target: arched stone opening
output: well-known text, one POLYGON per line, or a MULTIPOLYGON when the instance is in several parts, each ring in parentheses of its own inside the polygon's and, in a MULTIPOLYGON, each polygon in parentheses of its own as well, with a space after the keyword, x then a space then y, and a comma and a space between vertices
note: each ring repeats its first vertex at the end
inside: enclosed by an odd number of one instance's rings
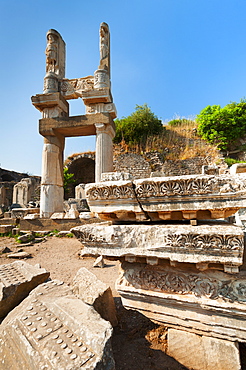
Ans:
POLYGON ((91 156, 90 158, 79 155, 77 158, 75 158, 67 165, 69 173, 73 173, 75 182, 74 183, 69 185, 69 192, 65 195, 65 199, 72 198, 76 197, 75 196, 75 187, 80 184, 83 183, 91 183, 95 182, 95 156, 91 156))

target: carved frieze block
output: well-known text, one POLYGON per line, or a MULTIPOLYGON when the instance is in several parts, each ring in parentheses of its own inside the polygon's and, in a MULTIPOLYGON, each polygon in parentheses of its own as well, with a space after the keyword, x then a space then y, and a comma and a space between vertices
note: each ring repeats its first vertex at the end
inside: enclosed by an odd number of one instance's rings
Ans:
POLYGON ((178 224, 172 225, 111 225, 106 223, 104 224, 99 224, 96 228, 92 225, 85 225, 76 227, 71 230, 84 246, 82 253, 94 255, 102 255, 117 258, 127 256, 143 257, 147 258, 152 257, 180 262, 197 263, 215 263, 238 266, 243 263, 244 237, 241 228, 232 225, 222 224, 216 225, 206 224, 195 226, 178 224))
POLYGON ((138 310, 150 318, 166 324, 200 334, 206 334, 215 337, 234 340, 246 341, 246 278, 244 272, 235 276, 214 270, 209 270, 204 272, 200 272, 193 267, 173 268, 165 264, 161 266, 151 266, 144 264, 123 262, 121 272, 116 285, 118 292, 121 294, 123 303, 125 307, 138 310))
MULTIPOLYGON (((211 219, 224 218, 228 217, 236 212, 241 208, 246 207, 246 176, 240 175, 223 175, 219 176, 209 175, 185 175, 187 176, 162 177, 134 180, 131 186, 134 192, 135 197, 141 208, 141 212, 145 213, 146 218, 153 221, 168 220, 197 219, 211 219)), ((112 213, 111 206, 116 210, 121 208, 121 203, 124 198, 124 194, 121 198, 120 191, 116 196, 111 195, 110 200, 110 210, 104 194, 100 199, 100 195, 95 201, 88 190, 87 195, 92 212, 94 208, 101 201, 102 207, 101 211, 97 208, 97 213, 101 214, 112 213)), ((105 182, 104 185, 106 190, 105 194, 112 192, 111 187, 114 186, 114 193, 116 194, 115 186, 105 182)), ((93 184, 95 189, 98 185, 102 189, 102 185, 93 184)), ((129 206, 131 203, 132 198, 129 198, 129 206)), ((112 218, 117 218, 117 215, 113 215, 112 218)))
POLYGON ((63 79, 61 83, 61 93, 65 98, 67 100, 72 99, 76 99, 80 97, 82 97, 82 91, 84 91, 93 90, 94 86, 94 77, 92 76, 87 76, 87 77, 75 79, 63 79))

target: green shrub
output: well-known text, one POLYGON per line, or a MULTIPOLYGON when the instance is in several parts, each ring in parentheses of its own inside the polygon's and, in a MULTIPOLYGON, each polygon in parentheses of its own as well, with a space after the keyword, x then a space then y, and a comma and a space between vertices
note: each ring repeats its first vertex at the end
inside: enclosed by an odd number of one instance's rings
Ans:
POLYGON ((201 111, 199 115, 197 115, 198 129, 198 134, 205 140, 213 144, 216 144, 219 149, 224 150, 229 150, 236 141, 239 138, 245 135, 246 131, 246 101, 241 99, 240 103, 231 103, 222 108, 218 105, 208 106, 201 111))
POLYGON ((180 119, 174 119, 168 122, 168 125, 173 127, 178 126, 187 125, 194 124, 194 121, 187 119, 184 118, 180 119))
POLYGON ((115 143, 119 143, 123 140, 128 144, 146 144, 147 137, 160 134, 164 131, 162 123, 158 118, 151 110, 146 104, 142 105, 143 106, 136 105, 136 110, 130 116, 115 120, 116 130, 116 134, 114 140, 115 143))
POLYGON ((236 163, 246 163, 243 161, 237 160, 233 158, 227 157, 225 158, 224 159, 225 162, 229 167, 236 163))

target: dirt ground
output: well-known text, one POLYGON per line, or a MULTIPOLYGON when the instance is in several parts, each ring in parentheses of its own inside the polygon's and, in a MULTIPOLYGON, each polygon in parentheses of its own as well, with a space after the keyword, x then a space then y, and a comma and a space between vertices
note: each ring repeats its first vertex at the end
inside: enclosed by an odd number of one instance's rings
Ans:
MULTIPOLYGON (((0 237, 0 252, 3 247, 8 247, 12 252, 16 252, 21 249, 31 254, 31 258, 24 260, 33 265, 38 264, 50 272, 51 279, 58 279, 70 284, 77 271, 83 266, 92 272, 102 281, 110 285, 115 299, 119 324, 114 330, 112 341, 113 352, 116 364, 116 370, 184 370, 187 369, 172 358, 165 354, 167 329, 154 323, 136 311, 134 310, 127 310, 122 306, 120 297, 115 288, 115 282, 118 276, 119 262, 106 260, 106 266, 103 268, 93 268, 94 258, 79 258, 78 254, 81 249, 81 244, 76 238, 69 238, 47 237, 47 239, 31 246, 23 246, 17 243, 14 238, 0 237)), ((12 262, 16 260, 8 258, 5 252, 0 255, 0 265, 12 262)))

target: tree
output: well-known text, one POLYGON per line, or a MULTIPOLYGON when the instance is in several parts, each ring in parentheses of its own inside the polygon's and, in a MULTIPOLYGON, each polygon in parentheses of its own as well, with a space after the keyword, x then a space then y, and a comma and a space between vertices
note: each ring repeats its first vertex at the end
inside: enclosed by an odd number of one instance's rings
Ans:
POLYGON ((116 128, 116 135, 114 139, 114 143, 119 143, 123 140, 128 144, 145 144, 148 136, 151 136, 159 134, 164 131, 162 123, 146 104, 142 105, 143 106, 137 105, 135 111, 130 116, 115 120, 116 128))
POLYGON ((74 183, 75 182, 74 175, 73 173, 69 173, 68 171, 68 167, 65 166, 63 170, 64 178, 64 183, 63 188, 64 186, 64 192, 67 193, 69 192, 69 185, 74 183))
POLYGON ((201 111, 199 115, 197 115, 198 132, 204 140, 217 145, 219 149, 224 150, 229 150, 235 144, 236 140, 246 134, 246 101, 242 99, 239 103, 233 102, 229 104, 222 108, 218 105, 208 106, 201 111))

